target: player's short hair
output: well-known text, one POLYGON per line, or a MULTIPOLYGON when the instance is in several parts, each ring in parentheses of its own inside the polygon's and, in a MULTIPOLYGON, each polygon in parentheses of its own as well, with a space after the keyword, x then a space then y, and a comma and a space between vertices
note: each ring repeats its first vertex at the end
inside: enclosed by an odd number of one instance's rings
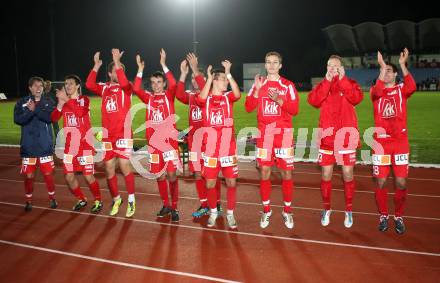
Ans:
POLYGON ((392 63, 388 62, 386 62, 386 65, 391 67, 393 71, 393 73, 398 73, 398 69, 396 65, 392 63))
POLYGON ((330 59, 335 59, 340 61, 342 67, 343 65, 343 60, 341 56, 334 54, 332 55, 331 55, 327 61, 332 60, 330 59))
POLYGON ((225 72, 224 68, 217 68, 212 70, 211 71, 212 76, 213 74, 213 79, 216 80, 219 78, 220 74, 225 74, 225 72))
POLYGON ((65 81, 71 79, 75 81, 75 84, 80 86, 77 93, 82 94, 81 81, 81 80, 78 75, 72 74, 71 74, 66 76, 65 77, 64 79, 65 81))
POLYGON ((163 72, 159 71, 157 71, 153 73, 149 76, 150 79, 154 77, 158 78, 162 78, 164 82, 166 82, 166 78, 163 72))
POLYGON ((81 78, 80 80, 79 76, 72 74, 65 76, 64 81, 65 79, 65 81, 70 79, 74 80, 76 85, 81 85, 81 78))
POLYGON ((274 56, 278 57, 280 63, 282 63, 282 57, 280 53, 275 51, 271 51, 267 53, 266 52, 265 59, 270 56, 274 56))
MULTIPOLYGON (((111 62, 107 65, 107 72, 110 73, 111 73, 113 68, 115 64, 113 61, 111 62)), ((122 68, 125 72, 125 65, 121 63, 122 68)))
POLYGON ((28 86, 31 87, 36 81, 37 83, 37 81, 42 83, 44 87, 44 79, 40 77, 36 76, 34 76, 30 78, 28 82, 28 86))

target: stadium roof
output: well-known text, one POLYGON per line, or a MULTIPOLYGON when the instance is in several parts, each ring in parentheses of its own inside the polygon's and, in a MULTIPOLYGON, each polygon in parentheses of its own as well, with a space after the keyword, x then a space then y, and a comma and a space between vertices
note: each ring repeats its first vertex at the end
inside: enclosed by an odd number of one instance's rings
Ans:
POLYGON ((432 18, 416 23, 411 21, 403 20, 394 21, 384 25, 376 22, 364 22, 353 27, 345 24, 334 24, 323 29, 324 34, 335 52, 345 56, 356 55, 374 52, 378 50, 392 54, 399 52, 403 47, 407 47, 413 52, 419 53, 440 52, 440 18, 432 18))

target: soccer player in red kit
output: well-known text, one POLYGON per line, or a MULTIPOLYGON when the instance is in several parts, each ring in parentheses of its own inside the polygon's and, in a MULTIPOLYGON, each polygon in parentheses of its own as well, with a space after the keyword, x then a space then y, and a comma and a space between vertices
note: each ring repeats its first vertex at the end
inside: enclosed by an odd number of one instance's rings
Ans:
MULTIPOLYGON (((189 113, 188 117, 190 129, 187 135, 187 141, 189 153, 189 170, 193 173, 196 180, 196 188, 200 202, 200 206, 196 211, 192 213, 193 217, 198 218, 209 214, 209 208, 207 198, 206 182, 201 175, 201 169, 203 165, 203 158, 202 156, 205 149, 205 143, 203 143, 202 135, 203 131, 203 118, 204 112, 200 106, 196 103, 196 97, 200 94, 200 90, 205 86, 205 78, 202 73, 198 68, 198 59, 193 53, 189 53, 181 64, 181 75, 177 84, 176 97, 179 101, 189 106, 189 113), (185 81, 189 71, 188 62, 192 72, 192 76, 191 80, 192 86, 192 90, 185 90, 185 81)), ((217 179, 216 187, 217 195, 217 207, 220 214, 222 211, 220 204, 221 187, 221 183, 219 179, 217 179)))
POLYGON ((32 211, 32 201, 33 187, 35 172, 38 166, 43 174, 47 189, 49 198, 50 207, 54 209, 58 206, 55 197, 55 186, 53 176, 54 165, 53 156, 54 151, 52 130, 51 123, 51 114, 54 108, 54 102, 43 94, 44 82, 42 78, 38 77, 31 77, 28 83, 28 87, 30 94, 19 99, 16 104, 14 110, 14 122, 21 127, 20 152, 22 159, 21 173, 24 177, 25 197, 26 195, 25 211, 32 211))
POLYGON ((416 90, 416 83, 406 66, 409 54, 409 50, 405 48, 400 54, 399 64, 403 74, 403 82, 396 83, 398 71, 396 66, 385 62, 380 52, 378 52, 378 62, 380 66, 380 74, 375 84, 371 89, 370 93, 373 103, 374 111, 375 127, 380 128, 376 130, 374 137, 375 143, 373 147, 373 174, 376 183, 375 196, 380 216, 378 229, 385 232, 388 228, 387 190, 385 185, 391 166, 394 174, 395 193, 394 198, 395 212, 394 219, 396 232, 400 234, 405 233, 405 226, 402 218, 407 195, 407 186, 406 182, 408 175, 409 151, 409 147, 407 125, 407 101, 416 90))
POLYGON ((93 159, 94 151, 92 135, 90 131, 91 127, 89 106, 90 102, 88 97, 81 95, 81 82, 78 76, 74 75, 65 76, 65 84, 63 89, 57 91, 58 104, 56 109, 52 112, 51 117, 52 121, 58 121, 62 116, 64 125, 65 147, 63 161, 65 178, 69 188, 73 194, 78 200, 72 210, 79 211, 87 205, 87 200, 80 188, 79 182, 75 176, 75 172, 82 172, 94 197, 94 204, 90 211, 93 213, 101 212, 102 206, 99 184, 94 177, 94 163, 93 159))
POLYGON ((298 113, 299 97, 293 83, 278 74, 282 66, 282 56, 277 52, 268 52, 265 57, 265 66, 267 73, 267 77, 256 76, 255 81, 249 92, 245 103, 246 111, 250 112, 257 109, 257 119, 260 136, 257 140, 257 154, 256 158, 258 167, 260 171, 260 193, 263 205, 263 212, 260 222, 260 227, 265 228, 269 225, 269 221, 272 214, 270 206, 271 184, 270 178, 271 174, 271 168, 274 164, 279 168, 282 178, 282 187, 284 206, 282 217, 287 228, 292 229, 294 225, 291 207, 293 190, 292 170, 294 169, 294 153, 293 140, 292 117, 298 113))
POLYGON ((112 216, 117 214, 122 203, 122 199, 119 193, 117 177, 115 173, 115 169, 117 162, 124 177, 128 196, 128 201, 126 217, 132 217, 135 212, 135 183, 130 161, 133 144, 131 125, 130 109, 131 105, 131 97, 133 89, 132 84, 128 81, 124 72, 125 67, 121 62, 122 52, 117 49, 112 49, 113 62, 108 65, 108 74, 110 81, 106 83, 96 83, 97 74, 102 64, 99 51, 94 55, 94 66, 89 75, 86 82, 86 86, 89 90, 102 97, 101 109, 102 117, 102 127, 107 131, 107 135, 103 139, 104 161, 108 184, 113 201, 110 213, 112 216))
POLYGON ((344 68, 342 64, 342 58, 336 55, 331 55, 327 63, 327 72, 324 79, 308 94, 308 102, 316 108, 320 109, 319 127, 321 131, 319 139, 320 140, 318 162, 322 169, 321 191, 324 207, 321 218, 321 225, 326 226, 330 223, 331 205, 331 192, 332 184, 331 182, 334 164, 335 162, 342 167, 345 197, 345 213, 344 226, 350 228, 353 224, 352 205, 352 201, 355 189, 355 183, 353 177, 353 171, 356 160, 356 149, 360 146, 355 106, 361 102, 363 98, 363 94, 358 84, 353 80, 346 77, 344 68))
POLYGON ((234 216, 234 211, 236 203, 236 179, 238 176, 236 139, 235 138, 233 119, 233 103, 239 100, 241 95, 240 89, 230 73, 232 63, 226 60, 221 62, 224 69, 212 70, 212 66, 208 66, 206 83, 197 99, 197 103, 202 107, 205 113, 203 123, 206 133, 206 149, 204 155, 204 164, 202 170, 202 175, 205 179, 206 183, 208 202, 210 209, 210 215, 207 226, 212 228, 215 224, 218 216, 217 201, 217 193, 215 187, 220 170, 226 181, 227 191, 227 212, 226 217, 229 228, 235 229, 238 225, 234 216), (231 87, 232 91, 226 91, 229 83, 231 87))
POLYGON ((178 197, 178 183, 176 171, 180 161, 178 150, 177 131, 174 118, 175 110, 174 106, 176 87, 176 80, 166 65, 166 52, 161 48, 160 55, 160 63, 164 71, 165 75, 161 72, 156 72, 149 76, 152 92, 142 89, 142 78, 145 65, 138 54, 136 58, 138 66, 138 72, 134 84, 134 92, 147 105, 146 116, 146 137, 148 141, 149 159, 150 172, 157 175, 157 181, 159 192, 163 202, 163 206, 157 214, 158 217, 164 217, 171 213, 171 221, 175 222, 179 221, 179 214, 177 209, 178 197), (169 203, 168 186, 171 197, 171 207, 169 203), (167 89, 165 88, 168 81, 167 89), (168 184, 167 182, 166 177, 168 177, 168 184))

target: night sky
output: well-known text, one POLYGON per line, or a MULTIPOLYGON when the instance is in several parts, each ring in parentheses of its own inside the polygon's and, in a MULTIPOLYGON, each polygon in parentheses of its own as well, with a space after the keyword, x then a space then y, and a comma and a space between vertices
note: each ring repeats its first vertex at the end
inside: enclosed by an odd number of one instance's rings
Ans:
MULTIPOLYGON (((28 77, 38 75, 51 80, 62 80, 64 76, 71 73, 78 74, 84 81, 93 64, 93 54, 100 50, 105 65, 111 61, 111 48, 116 47, 125 51, 123 58, 129 78, 133 78, 137 70, 135 56, 138 52, 146 61, 146 74, 159 69, 159 51, 162 46, 168 52, 168 65, 178 78, 180 72, 178 66, 185 54, 192 50, 192 0, 86 0, 64 1, 42 0, 38 1, 16 1, 12 9, 2 9, 1 26, 1 53, 4 64, 0 84, 0 91, 10 96, 16 94, 18 86, 20 95, 26 93, 28 77), (50 10, 53 9, 55 62, 55 75, 52 67, 50 21, 50 10), (18 84, 17 77, 16 58, 18 65, 18 84)), ((199 62, 204 65, 211 64, 219 66, 222 59, 230 59, 233 64, 233 74, 241 84, 243 63, 263 62, 265 53, 272 50, 280 52, 283 56, 282 75, 295 82, 308 82, 311 76, 322 76, 329 51, 321 29, 329 25, 340 23, 354 25, 367 21, 374 21, 383 24, 396 20, 408 20, 416 22, 440 15, 427 3, 416 6, 398 5, 391 1, 385 7, 382 1, 311 1, 207 0, 197 0, 197 33, 199 62)), ((99 80, 105 80, 104 68, 100 69, 99 80)))

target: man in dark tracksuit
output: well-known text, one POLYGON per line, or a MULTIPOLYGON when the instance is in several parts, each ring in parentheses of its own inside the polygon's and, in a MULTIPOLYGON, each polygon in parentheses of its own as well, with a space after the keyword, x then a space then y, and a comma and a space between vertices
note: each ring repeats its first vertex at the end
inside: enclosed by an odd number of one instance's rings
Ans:
POLYGON ((24 177, 24 182, 26 199, 25 210, 32 211, 32 199, 33 185, 36 167, 39 166, 40 170, 43 174, 49 196, 50 208, 57 208, 57 203, 55 199, 55 187, 53 177, 54 164, 53 157, 54 149, 52 128, 50 115, 55 106, 53 101, 43 95, 43 79, 39 77, 31 77, 28 84, 30 94, 18 100, 14 109, 14 122, 21 127, 21 145, 20 152, 22 159, 21 173, 24 177))

